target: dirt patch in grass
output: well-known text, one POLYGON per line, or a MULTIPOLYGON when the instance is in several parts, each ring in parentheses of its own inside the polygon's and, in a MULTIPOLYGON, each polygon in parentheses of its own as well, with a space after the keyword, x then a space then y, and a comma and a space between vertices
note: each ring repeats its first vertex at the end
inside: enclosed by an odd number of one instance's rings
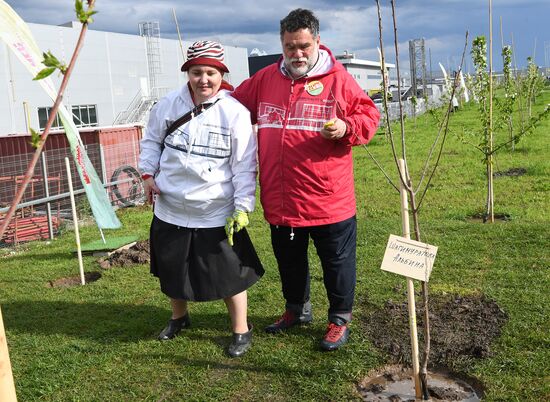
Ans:
MULTIPOLYGON (((433 295, 430 300, 430 313, 431 345, 429 367, 439 370, 457 373, 464 372, 471 362, 491 355, 491 344, 500 334, 503 326, 507 320, 507 314, 492 300, 482 295, 461 296, 455 295, 433 295)), ((363 317, 359 317, 359 324, 369 337, 375 346, 388 355, 389 363, 412 367, 407 301, 397 302, 389 299, 383 307, 375 310, 363 317)), ((377 391, 377 382, 372 380, 380 376, 401 381, 403 376, 382 370, 363 380, 359 385, 359 391, 365 395, 369 392, 377 391)), ((423 348, 423 334, 422 330, 424 309, 421 303, 417 300, 417 314, 419 345, 421 355, 423 348)), ((440 399, 436 396, 439 391, 445 395, 445 387, 440 385, 438 389, 430 389, 434 400, 451 400, 468 401, 473 399, 445 396, 440 399)), ((463 376, 447 374, 448 378, 456 377, 458 386, 449 388, 451 393, 458 388, 457 395, 461 394, 459 382, 463 376)), ((385 400, 380 387, 377 394, 381 399, 368 399, 364 400, 388 401, 393 400, 397 401, 409 399, 390 399, 391 394, 385 400)))
POLYGON ((498 171, 493 173, 493 177, 497 178, 500 177, 516 177, 521 176, 527 173, 527 169, 526 169, 522 167, 518 168, 511 168, 506 171, 498 171))
POLYGON ((150 261, 149 240, 135 242, 137 243, 130 248, 114 252, 114 253, 108 256, 100 258, 98 262, 101 267, 105 269, 116 267, 123 267, 138 264, 148 264, 150 261))
MULTIPOLYGON (((474 359, 484 358, 490 356, 490 347, 494 339, 500 335, 503 326, 507 320, 507 314, 498 306, 496 302, 481 295, 462 296, 454 295, 432 295, 430 299, 430 321, 431 335, 430 366, 443 366, 459 370, 465 367, 474 359)), ((360 324, 364 329, 375 346, 387 353, 392 363, 403 363, 407 365, 411 365, 411 353, 408 318, 408 306, 406 301, 396 302, 389 300, 383 307, 364 317, 360 317, 360 324)), ((424 309, 419 299, 417 305, 417 316, 419 341, 422 351, 423 336, 422 329, 424 317, 424 309)))
MULTIPOLYGON (((468 221, 476 223, 487 223, 488 221, 488 217, 484 214, 486 213, 477 213, 467 217, 468 221)), ((511 215, 507 213, 494 213, 494 217, 495 223, 502 223, 507 222, 511 220, 511 215)))
MULTIPOLYGON (((79 274, 75 276, 60 278, 56 280, 50 280, 47 286, 54 288, 62 287, 70 287, 74 286, 81 285, 81 278, 79 274)), ((84 273, 85 284, 86 283, 94 282, 100 279, 102 275, 100 272, 92 271, 94 272, 88 272, 84 273)))

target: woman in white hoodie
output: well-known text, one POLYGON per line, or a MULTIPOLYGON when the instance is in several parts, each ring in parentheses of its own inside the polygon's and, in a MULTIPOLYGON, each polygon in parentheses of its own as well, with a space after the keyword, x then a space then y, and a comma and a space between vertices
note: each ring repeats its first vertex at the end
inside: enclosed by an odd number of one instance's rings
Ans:
POLYGON ((261 277, 264 271, 244 226, 248 225, 248 213, 254 209, 257 170, 256 153, 257 146, 247 109, 228 94, 232 87, 222 79, 228 70, 224 63, 224 50, 220 43, 209 41, 196 42, 188 49, 187 60, 180 69, 188 73, 188 83, 180 89, 170 93, 159 101, 151 111, 147 127, 141 143, 140 168, 148 200, 154 204, 154 215, 150 231, 151 255, 151 273, 159 278, 162 292, 171 299, 172 317, 159 336, 159 340, 170 340, 190 325, 187 301, 205 301, 223 299, 230 314, 233 336, 227 352, 235 358, 246 352, 251 345, 252 327, 247 320, 247 289, 261 277))

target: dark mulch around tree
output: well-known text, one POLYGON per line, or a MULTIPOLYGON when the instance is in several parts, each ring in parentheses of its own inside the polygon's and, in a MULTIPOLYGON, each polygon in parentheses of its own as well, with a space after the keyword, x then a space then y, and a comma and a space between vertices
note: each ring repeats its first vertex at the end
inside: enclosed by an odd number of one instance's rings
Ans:
MULTIPOLYGON (((471 222, 482 223, 486 223, 489 219, 489 217, 484 213, 476 213, 466 218, 471 222)), ((512 218, 510 214, 506 213, 494 213, 494 219, 495 223, 504 223, 510 221, 512 218)))
MULTIPOLYGON (((492 300, 482 295, 462 296, 445 294, 430 296, 429 311, 431 346, 428 365, 431 369, 428 375, 428 392, 433 401, 479 401, 483 394, 483 385, 475 379, 462 374, 473 360, 485 358, 491 355, 491 345, 500 334, 503 326, 507 320, 507 314, 492 300)), ((406 297, 400 288, 395 290, 402 294, 404 301, 397 302, 389 299, 382 308, 373 308, 366 315, 358 317, 358 324, 376 346, 388 356, 388 363, 393 365, 375 371, 358 383, 358 390, 365 401, 393 402, 402 401, 414 401, 414 384, 410 368, 412 365, 408 307, 406 297)), ((424 338, 423 330, 424 310, 421 300, 417 297, 416 303, 420 359, 422 361, 424 338)))
POLYGON ((99 264, 102 268, 107 269, 115 267, 125 267, 137 264, 148 264, 150 260, 149 243, 149 239, 144 241, 139 241, 133 246, 127 249, 117 251, 110 255, 110 256, 99 259, 99 264))
MULTIPOLYGON (((498 306, 496 302, 482 295, 458 296, 460 295, 431 295, 429 305, 429 314, 431 333, 431 347, 429 359, 429 367, 436 367, 443 366, 456 371, 463 371, 472 360, 489 357, 491 353, 491 344, 500 334, 503 326, 507 320, 507 314, 498 306)), ((389 356, 389 363, 399 363, 411 367, 411 352, 407 301, 397 302, 390 300, 382 308, 376 309, 364 317, 359 317, 359 323, 375 345, 389 356)), ((421 300, 417 299, 417 313, 418 331, 420 354, 423 350, 423 332, 424 310, 421 300)))
POLYGON ((521 176, 527 173, 527 169, 521 167, 519 168, 511 168, 506 171, 498 171, 493 173, 493 177, 497 178, 498 177, 514 177, 521 176))

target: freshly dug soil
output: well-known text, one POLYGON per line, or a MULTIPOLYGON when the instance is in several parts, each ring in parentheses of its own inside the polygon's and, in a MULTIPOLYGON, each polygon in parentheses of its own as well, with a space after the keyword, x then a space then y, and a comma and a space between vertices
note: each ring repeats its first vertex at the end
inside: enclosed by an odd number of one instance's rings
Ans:
MULTIPOLYGON (((431 333, 431 347, 429 359, 429 367, 436 367, 442 366, 457 371, 462 371, 474 359, 487 358, 491 353, 490 347, 494 339, 500 335, 503 326, 507 320, 507 314, 492 300, 482 295, 461 296, 457 295, 432 295, 429 304, 429 314, 431 333)), ((387 354, 391 363, 400 363, 411 367, 411 352, 407 301, 397 302, 390 300, 384 306, 359 319, 360 324, 376 346, 387 354)), ((420 299, 416 301, 418 329, 419 347, 421 354, 423 349, 423 333, 424 309, 420 299)))
POLYGON ((521 167, 519 168, 511 168, 506 171, 498 171, 493 173, 493 177, 515 177, 524 175, 527 171, 525 168, 521 167))
MULTIPOLYGON (((473 402, 481 400, 483 393, 483 385, 478 381, 457 373, 464 372, 472 361, 490 356, 492 343, 500 334, 503 326, 507 320, 507 314, 492 300, 482 295, 458 296, 460 295, 432 295, 429 304, 429 311, 431 346, 429 359, 428 390, 432 401, 450 401, 473 402)), ((393 365, 371 373, 358 383, 358 390, 365 401, 395 402, 400 401, 415 401, 414 384, 411 372, 412 364, 407 301, 399 302, 390 300, 381 308, 375 309, 363 317, 358 317, 359 324, 368 335, 374 345, 388 355, 389 363, 393 365)), ((424 309, 420 299, 416 300, 420 360, 422 362, 424 309)), ((401 289, 395 289, 401 293, 401 289)))
MULTIPOLYGON (((55 288, 58 287, 70 287, 74 286, 81 285, 81 279, 79 274, 75 276, 67 277, 49 281, 47 286, 55 288)), ((84 272, 85 283, 94 282, 101 278, 101 272, 84 272)))
POLYGON ((115 267, 124 267, 136 264, 146 264, 150 262, 149 240, 145 240, 143 241, 139 241, 133 246, 127 249, 117 251, 110 255, 110 256, 99 259, 99 264, 102 268, 107 269, 115 267))
MULTIPOLYGON (((488 221, 488 217, 483 213, 476 213, 466 218, 471 222, 480 223, 485 223, 488 221)), ((495 223, 503 223, 507 222, 511 220, 511 218, 510 214, 506 213, 494 213, 494 217, 495 223)))

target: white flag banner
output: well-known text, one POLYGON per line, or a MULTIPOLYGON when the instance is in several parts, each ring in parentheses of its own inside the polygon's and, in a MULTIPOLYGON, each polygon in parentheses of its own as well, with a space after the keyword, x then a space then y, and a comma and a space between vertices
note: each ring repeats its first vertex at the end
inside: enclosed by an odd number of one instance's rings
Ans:
MULTIPOLYGON (((90 204, 94 217, 99 228, 104 229, 118 229, 121 225, 112 207, 104 187, 88 157, 76 126, 73 121, 71 112, 61 103, 58 112, 63 125, 78 172, 90 204)), ((45 67, 42 63, 42 52, 37 45, 28 26, 4 0, 0 0, 0 39, 5 42, 34 78, 45 67)), ((37 81, 51 98, 54 102, 58 94, 51 79, 48 77, 37 81)))

